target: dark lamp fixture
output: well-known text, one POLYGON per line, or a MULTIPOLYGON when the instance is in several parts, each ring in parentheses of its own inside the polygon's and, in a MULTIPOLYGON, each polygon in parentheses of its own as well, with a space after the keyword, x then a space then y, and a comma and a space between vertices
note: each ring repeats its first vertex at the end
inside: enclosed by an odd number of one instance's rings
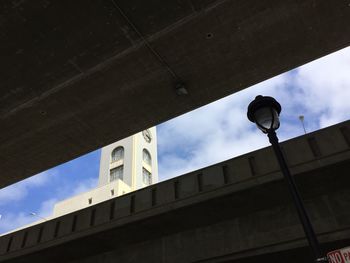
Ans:
POLYGON ((317 238, 303 202, 294 179, 290 172, 279 144, 277 135, 275 131, 278 129, 280 124, 279 119, 279 115, 281 111, 281 105, 272 97, 258 95, 249 105, 248 108, 247 116, 250 121, 255 123, 268 137, 274 151, 284 177, 286 181, 295 206, 301 223, 308 241, 313 253, 315 261, 319 263, 324 262, 328 262, 327 257, 323 257, 323 252, 322 252, 317 238))
POLYGON ((255 100, 250 103, 248 107, 248 111, 247 115, 249 120, 257 125, 257 127, 265 133, 269 133, 278 129, 280 124, 279 121, 279 115, 281 111, 281 107, 279 103, 273 98, 268 96, 264 96, 258 95, 255 100))
POLYGON ((181 96, 188 95, 188 91, 184 83, 180 82, 178 82, 175 86, 175 88, 177 95, 181 96))

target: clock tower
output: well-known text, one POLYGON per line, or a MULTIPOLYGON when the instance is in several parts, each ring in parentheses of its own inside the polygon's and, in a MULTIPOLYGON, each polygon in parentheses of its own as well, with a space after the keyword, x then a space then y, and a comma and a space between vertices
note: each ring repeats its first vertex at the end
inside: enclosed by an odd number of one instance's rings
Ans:
POLYGON ((157 144, 156 128, 152 127, 129 137, 103 147, 101 153, 99 177, 98 187, 65 200, 59 202, 55 204, 53 218, 61 215, 73 212, 104 201, 153 184, 158 182, 157 144))
POLYGON ((127 138, 111 144, 102 148, 101 154, 99 178, 99 187, 113 182, 117 180, 123 181, 126 185, 130 187, 130 192, 158 182, 157 151, 157 143, 156 128, 152 127, 127 138))

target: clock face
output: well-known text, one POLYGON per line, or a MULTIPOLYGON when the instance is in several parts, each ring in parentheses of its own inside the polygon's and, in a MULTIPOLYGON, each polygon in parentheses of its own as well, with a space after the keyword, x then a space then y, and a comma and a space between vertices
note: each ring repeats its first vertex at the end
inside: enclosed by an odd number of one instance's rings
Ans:
POLYGON ((146 142, 150 143, 152 139, 151 133, 148 129, 143 131, 142 132, 143 136, 146 142))

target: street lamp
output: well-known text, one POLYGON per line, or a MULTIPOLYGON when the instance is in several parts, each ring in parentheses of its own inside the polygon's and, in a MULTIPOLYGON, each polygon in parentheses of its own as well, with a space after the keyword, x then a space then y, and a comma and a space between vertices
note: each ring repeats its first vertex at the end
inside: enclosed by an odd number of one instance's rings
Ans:
POLYGON ((328 262, 327 258, 323 257, 318 241, 300 195, 296 186, 295 180, 291 175, 278 142, 278 138, 275 131, 279 128, 280 124, 279 119, 279 115, 281 111, 281 106, 274 98, 266 96, 259 95, 249 104, 248 109, 247 116, 250 121, 255 123, 260 130, 264 133, 266 133, 272 146, 285 179, 287 182, 289 190, 291 194, 306 236, 313 253, 316 262, 328 262))
POLYGON ((304 122, 304 115, 300 115, 299 118, 300 122, 301 121, 303 129, 305 134, 307 133, 306 130, 304 122))
POLYGON ((38 217, 39 218, 45 221, 47 221, 47 219, 38 215, 38 214, 34 212, 30 212, 29 215, 38 217))

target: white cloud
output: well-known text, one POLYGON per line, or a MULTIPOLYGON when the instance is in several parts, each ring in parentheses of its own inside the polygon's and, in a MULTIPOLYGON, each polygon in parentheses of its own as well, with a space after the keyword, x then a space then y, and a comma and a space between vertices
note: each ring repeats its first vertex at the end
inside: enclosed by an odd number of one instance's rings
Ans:
POLYGON ((3 214, 1 219, 0 222, 0 233, 5 233, 14 229, 20 226, 23 226, 32 223, 32 222, 38 220, 29 215, 29 213, 21 212, 19 213, 9 213, 3 214))
MULTIPOLYGON (((74 196, 90 190, 94 188, 96 188, 98 179, 96 178, 88 178, 82 181, 76 186, 75 186, 73 191, 70 196, 74 196)), ((65 197, 68 198, 68 197, 69 196, 65 197)))
POLYGON ((38 211, 39 212, 34 212, 41 217, 46 218, 52 216, 53 212, 54 205, 58 202, 58 200, 55 196, 54 198, 51 198, 42 202, 38 211))
POLYGON ((250 101, 259 93, 268 94, 274 93, 277 86, 284 85, 285 81, 285 76, 279 76, 270 80, 274 85, 267 86, 265 82, 256 87, 254 91, 250 89, 245 90, 233 96, 230 96, 215 102, 167 122, 161 125, 158 130, 158 140, 160 156, 159 171, 160 178, 163 180, 169 178, 212 164, 216 163, 267 145, 266 137, 256 131, 253 124, 248 121, 246 115, 246 108, 250 101))
POLYGON ((25 198, 28 194, 28 192, 30 188, 34 188, 41 187, 48 183, 51 176, 53 176, 57 174, 57 170, 50 170, 41 173, 19 182, 4 188, 0 190, 0 206, 4 204, 8 204, 9 202, 18 201, 19 201, 25 198))
POLYGON ((268 139, 248 121, 246 115, 247 105, 259 94, 273 96, 282 104, 282 116, 284 120, 279 131, 279 137, 283 140, 303 134, 303 130, 297 116, 305 114, 305 121, 309 132, 348 119, 350 115, 350 105, 347 101, 350 97, 350 47, 341 51, 308 64, 291 72, 283 74, 188 113, 162 124, 158 126, 159 173, 161 181, 166 179, 225 160, 268 145, 268 139))
POLYGON ((350 106, 349 100, 350 98, 350 48, 347 48, 303 66, 298 71, 297 85, 303 92, 303 102, 310 112, 319 114, 319 123, 321 127, 329 126, 349 118, 350 106))

